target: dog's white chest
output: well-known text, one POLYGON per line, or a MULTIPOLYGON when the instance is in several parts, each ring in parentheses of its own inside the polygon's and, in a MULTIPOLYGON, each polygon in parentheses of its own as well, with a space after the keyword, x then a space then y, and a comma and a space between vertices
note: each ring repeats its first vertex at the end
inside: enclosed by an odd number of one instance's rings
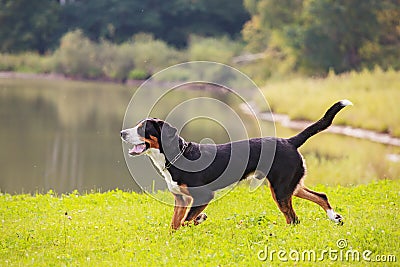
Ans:
POLYGON ((150 148, 149 150, 148 148, 147 154, 151 159, 156 167, 157 167, 164 178, 168 187, 169 191, 175 194, 183 195, 178 184, 174 181, 173 182, 172 177, 168 170, 168 169, 165 168, 165 164, 166 162, 164 154, 160 153, 161 152, 157 149, 150 148))

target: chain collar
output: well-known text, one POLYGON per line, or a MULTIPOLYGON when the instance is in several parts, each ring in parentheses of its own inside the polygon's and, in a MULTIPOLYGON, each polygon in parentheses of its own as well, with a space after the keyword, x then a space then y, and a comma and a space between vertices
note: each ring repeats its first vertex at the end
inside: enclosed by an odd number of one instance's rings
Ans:
POLYGON ((165 166, 163 170, 169 169, 183 154, 185 151, 188 145, 182 137, 183 145, 183 146, 180 152, 167 164, 165 166))

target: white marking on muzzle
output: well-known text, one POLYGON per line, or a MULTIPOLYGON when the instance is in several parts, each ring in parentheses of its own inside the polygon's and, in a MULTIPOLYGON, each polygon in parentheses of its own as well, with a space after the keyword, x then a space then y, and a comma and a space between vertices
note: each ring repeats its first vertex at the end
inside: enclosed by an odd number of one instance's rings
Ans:
POLYGON ((137 127, 126 129, 121 131, 121 136, 122 140, 133 145, 140 144, 144 143, 145 142, 141 139, 144 137, 141 137, 138 133, 138 126, 135 126, 137 127))

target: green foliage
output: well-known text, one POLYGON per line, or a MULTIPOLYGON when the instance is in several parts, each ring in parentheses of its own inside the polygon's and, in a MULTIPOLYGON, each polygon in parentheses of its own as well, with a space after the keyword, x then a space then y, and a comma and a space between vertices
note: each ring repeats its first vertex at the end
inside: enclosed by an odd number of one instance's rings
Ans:
POLYGON ((186 46, 190 34, 208 35, 214 36, 227 34, 233 36, 239 33, 243 23, 248 19, 248 15, 242 4, 242 0, 234 0, 212 1, 208 0, 194 1, 185 1, 179 0, 167 1, 157 0, 153 1, 123 0, 93 0, 89 1, 72 1, 63 6, 61 10, 64 25, 68 30, 79 28, 83 30, 90 39, 98 41, 104 39, 117 43, 128 42, 132 35, 142 32, 147 32, 152 34, 157 38, 179 47, 186 46), (80 18, 85 17, 84 21, 80 18))
POLYGON ((153 36, 147 34, 143 34, 134 35, 132 46, 132 55, 135 63, 135 67, 146 71, 147 73, 152 74, 165 68, 178 63, 185 61, 185 54, 168 45, 163 41, 154 39, 153 36))
MULTIPOLYGON (((224 0, 220 1, 208 0, 190 1, 178 0, 166 1, 158 0, 150 1, 128 0, 96 0, 54 1, 46 0, 30 1, 24 0, 14 1, 7 0, 0 2, 0 53, 12 53, 30 51, 41 54, 49 53, 60 42, 65 53, 60 52, 60 57, 71 54, 71 59, 65 58, 58 62, 57 69, 70 75, 90 78, 101 76, 116 80, 126 79, 134 64, 150 74, 156 71, 155 64, 160 68, 170 62, 177 63, 183 58, 170 45, 178 49, 189 48, 188 58, 201 58, 228 63, 231 56, 240 53, 236 49, 242 44, 232 44, 225 36, 237 40, 240 35, 246 43, 246 50, 255 53, 265 53, 263 58, 245 68, 255 72, 254 76, 261 80, 272 77, 279 77, 294 72, 310 75, 326 75, 330 68, 339 73, 352 70, 373 69, 377 64, 384 69, 392 68, 399 69, 400 46, 400 32, 399 27, 400 9, 397 0, 375 0, 371 1, 355 0, 323 0, 319 1, 291 0, 224 0), (127 53, 132 54, 132 36, 144 32, 154 37, 151 49, 138 45, 137 50, 140 57, 153 57, 148 60, 135 60, 130 56, 126 58, 127 53), (84 37, 82 52, 66 52, 80 47, 66 44, 65 36, 79 29, 84 37), (155 54, 147 54, 148 50, 158 48, 167 53, 155 54), (114 62, 99 67, 95 62, 108 63, 111 55, 114 62), (219 45, 223 43, 228 43, 228 52, 219 45), (97 48, 86 52, 87 47, 97 48), (102 51, 107 47, 112 51, 102 51), (83 60, 78 60, 84 52, 83 60), (170 60, 177 56, 179 60, 170 60), (90 69, 83 72, 85 66, 90 69)), ((7 69, 11 68, 4 62, 0 68, 7 69)))
POLYGON ((53 59, 50 55, 43 56, 36 54, 38 53, 27 52, 18 55, 14 54, 0 54, 0 71, 12 71, 19 72, 42 73, 48 73, 54 70, 53 59))
POLYGON ((59 49, 55 52, 56 64, 56 72, 64 73, 69 76, 77 77, 90 78, 94 78, 100 76, 101 71, 101 67, 96 64, 97 59, 96 57, 97 55, 96 50, 98 49, 97 45, 91 42, 88 38, 83 35, 82 31, 76 29, 76 31, 68 33, 61 39, 61 43, 59 49))
POLYGON ((127 79, 133 69, 137 69, 146 73, 139 78, 146 77, 162 69, 178 62, 183 61, 184 57, 182 53, 173 48, 168 46, 165 42, 159 40, 155 40, 151 35, 143 34, 136 35, 132 41, 123 43, 119 45, 104 41, 97 43, 84 36, 81 30, 77 30, 68 33, 62 38, 60 46, 56 51, 53 56, 55 64, 55 72, 62 73, 68 76, 84 78, 106 78, 118 81, 123 81, 127 79))
POLYGON ((304 7, 304 16, 308 18, 300 31, 303 36, 299 36, 302 45, 301 50, 304 54, 304 67, 313 70, 319 70, 326 72, 330 68, 334 68, 336 72, 341 72, 359 68, 362 60, 359 52, 365 43, 373 41, 379 35, 380 27, 377 20, 377 13, 380 1, 341 1, 326 0, 322 1, 310 1, 304 7))
POLYGON ((146 1, 116 0, 93 0, 79 1, 69 1, 61 8, 63 23, 67 30, 80 29, 92 40, 99 41, 104 39, 113 42, 120 43, 129 40, 133 34, 142 31, 152 32, 162 26, 158 14, 158 8, 163 8, 165 6, 159 1, 152 2, 146 1), (159 7, 157 8, 150 8, 155 6, 159 7))
MULTIPOLYGON (((267 248, 271 250, 301 251, 314 249, 319 256, 323 249, 339 250, 336 242, 341 239, 346 240, 348 245, 343 252, 351 249, 361 251, 372 250, 371 258, 380 255, 395 255, 399 261, 399 197, 400 185, 399 181, 380 181, 365 185, 349 187, 332 187, 318 186, 313 189, 327 193, 334 208, 345 217, 344 226, 338 226, 328 220, 323 211, 313 203, 295 198, 294 207, 302 222, 296 226, 286 226, 282 215, 272 199, 268 187, 262 186, 251 194, 247 186, 239 186, 217 201, 213 202, 206 210, 209 217, 202 225, 185 227, 175 232, 168 230, 173 208, 157 201, 148 195, 142 195, 116 190, 104 193, 81 194, 76 191, 70 194, 59 195, 51 191, 46 194, 24 195, 0 194, 0 247, 0 264, 13 266, 74 265, 107 266, 111 265, 128 266, 213 266, 238 265, 243 266, 288 265, 275 257, 272 263, 269 258, 265 262, 258 259, 259 252, 267 248)), ((365 266, 366 260, 331 260, 326 256, 322 263, 326 265, 341 266, 345 263, 357 266, 365 266)), ((314 266, 317 262, 305 260, 297 262, 290 260, 290 264, 314 266)), ((171 199, 171 193, 159 192, 155 196, 160 199, 171 199)))
POLYGON ((242 4, 242 0, 227 0, 217 1, 209 0, 191 1, 173 0, 169 1, 157 0, 150 1, 132 0, 80 0, 68 1, 38 0, 34 1, 22 0, 15 1, 11 0, 0 1, 0 52, 12 52, 34 51, 42 54, 55 47, 60 37, 68 32, 80 29, 91 40, 97 42, 104 40, 119 44, 130 41, 133 35, 142 32, 147 32, 168 43, 181 48, 186 46, 190 35, 195 34, 205 36, 218 36, 227 35, 231 37, 237 37, 240 33, 243 23, 250 18, 242 4))
POLYGON ((98 60, 96 64, 100 67, 102 71, 101 75, 113 80, 122 81, 126 79, 130 72, 135 66, 134 61, 133 48, 130 44, 125 44, 117 45, 103 40, 100 44, 93 43, 93 46, 97 46, 96 56, 98 60))
MULTIPOLYGON (((144 79, 159 71, 172 65, 192 60, 207 60, 225 63, 229 64, 234 56, 241 52, 241 45, 231 40, 227 37, 221 38, 205 38, 193 36, 187 49, 178 50, 162 41, 154 38, 151 34, 141 33, 136 35, 129 41, 119 44, 112 43, 108 41, 95 42, 86 37, 81 30, 75 30, 63 36, 58 49, 54 53, 43 56, 33 53, 26 53, 18 55, 0 54, 0 71, 17 71, 21 72, 46 73, 51 72, 63 74, 69 77, 92 79, 106 79, 116 81, 124 81, 128 79, 144 79)), ((187 75, 182 73, 177 76, 187 75)))
POLYGON ((144 80, 148 78, 149 78, 149 74, 145 71, 141 69, 135 69, 129 72, 128 78, 134 80, 144 80))
POLYGON ((33 1, 27 0, 4 0, 0 2, 0 52, 13 52, 11 53, 33 50, 42 54, 54 46, 60 35, 59 30, 60 26, 59 21, 60 7, 57 1, 49 0, 37 0, 33 1))
POLYGON ((242 34, 248 45, 249 50, 265 51, 267 64, 275 65, 274 60, 289 67, 284 68, 284 72, 300 71, 307 74, 326 74, 330 68, 338 72, 343 72, 351 70, 359 70, 363 67, 373 68, 377 64, 385 68, 392 67, 399 69, 399 61, 394 59, 399 57, 399 50, 394 48, 400 45, 400 34, 398 27, 400 10, 395 2, 391 0, 375 1, 365 1, 361 0, 341 1, 328 0, 316 1, 307 1, 248 0, 244 3, 252 15, 251 21, 245 24, 242 34))
POLYGON ((195 36, 191 36, 190 43, 188 49, 188 54, 189 60, 195 61, 199 61, 203 60, 229 64, 234 56, 238 54, 241 50, 240 44, 231 40, 227 37, 219 38, 206 38, 195 36))

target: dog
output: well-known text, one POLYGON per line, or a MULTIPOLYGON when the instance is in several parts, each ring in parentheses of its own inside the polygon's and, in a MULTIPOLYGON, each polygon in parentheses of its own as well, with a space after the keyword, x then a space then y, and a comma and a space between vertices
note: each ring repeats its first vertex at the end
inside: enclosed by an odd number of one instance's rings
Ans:
POLYGON ((299 220, 292 206, 292 195, 309 200, 316 203, 324 209, 329 219, 339 224, 343 224, 343 217, 334 211, 328 200, 326 194, 313 191, 304 186, 303 179, 306 169, 304 160, 298 149, 302 145, 311 137, 329 127, 337 113, 345 107, 353 104, 348 100, 341 100, 332 105, 326 112, 322 118, 291 138, 283 138, 269 137, 255 138, 222 144, 200 144, 193 142, 187 142, 177 134, 177 130, 167 122, 156 118, 148 118, 141 121, 133 128, 122 130, 120 133, 122 140, 132 146, 128 152, 131 157, 144 154, 150 157, 152 162, 164 178, 170 192, 174 195, 175 201, 174 211, 171 226, 175 230, 184 225, 192 222, 196 225, 204 221, 207 217, 203 211, 214 197, 216 191, 246 178, 251 175, 257 179, 267 178, 272 195, 278 207, 285 217, 288 224, 298 224, 299 220))

